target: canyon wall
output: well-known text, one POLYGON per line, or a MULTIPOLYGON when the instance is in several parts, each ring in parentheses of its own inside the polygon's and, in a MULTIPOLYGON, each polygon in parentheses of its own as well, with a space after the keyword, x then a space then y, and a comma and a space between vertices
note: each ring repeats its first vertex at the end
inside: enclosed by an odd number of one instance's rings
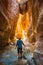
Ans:
POLYGON ((14 39, 14 36, 17 22, 19 15, 19 6, 16 0, 0 0, 0 46, 6 45, 9 41, 9 39, 12 40, 14 39))

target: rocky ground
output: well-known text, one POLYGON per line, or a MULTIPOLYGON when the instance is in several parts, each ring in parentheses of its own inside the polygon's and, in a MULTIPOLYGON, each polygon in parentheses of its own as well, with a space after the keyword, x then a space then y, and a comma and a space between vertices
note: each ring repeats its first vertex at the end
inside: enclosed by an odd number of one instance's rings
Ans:
POLYGON ((34 60, 31 58, 33 58, 33 54, 27 53, 25 51, 23 58, 22 59, 18 59, 17 52, 17 50, 13 47, 15 46, 9 46, 5 48, 6 49, 1 51, 0 49, 0 65, 35 65, 34 60))

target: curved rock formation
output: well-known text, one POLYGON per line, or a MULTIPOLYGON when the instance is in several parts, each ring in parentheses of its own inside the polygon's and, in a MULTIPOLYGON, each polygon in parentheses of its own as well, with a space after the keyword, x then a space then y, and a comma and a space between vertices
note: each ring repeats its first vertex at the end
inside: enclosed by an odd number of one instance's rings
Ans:
POLYGON ((36 48, 34 52, 34 58, 37 65, 43 65, 43 7, 39 10, 41 10, 39 13, 38 23, 37 28, 37 37, 36 48))
POLYGON ((28 10, 28 0, 20 0, 20 3, 18 0, 20 11, 21 14, 25 14, 28 10))
POLYGON ((19 6, 16 0, 0 0, 0 46, 2 46, 6 44, 7 42, 8 44, 9 37, 12 41, 14 38, 15 30, 17 21, 19 16, 19 6))

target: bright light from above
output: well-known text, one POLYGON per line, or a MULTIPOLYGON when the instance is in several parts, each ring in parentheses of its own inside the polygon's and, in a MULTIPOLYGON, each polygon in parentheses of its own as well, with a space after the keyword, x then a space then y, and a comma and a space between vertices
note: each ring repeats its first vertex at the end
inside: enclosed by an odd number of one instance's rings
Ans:
POLYGON ((17 0, 19 2, 22 0, 17 0))
POLYGON ((27 34, 30 23, 29 18, 29 14, 27 13, 23 15, 19 14, 19 19, 18 19, 16 28, 15 33, 15 37, 16 39, 21 38, 26 45, 28 43, 28 39, 27 34))
POLYGON ((29 0, 17 0, 18 3, 22 4, 27 2, 29 0))

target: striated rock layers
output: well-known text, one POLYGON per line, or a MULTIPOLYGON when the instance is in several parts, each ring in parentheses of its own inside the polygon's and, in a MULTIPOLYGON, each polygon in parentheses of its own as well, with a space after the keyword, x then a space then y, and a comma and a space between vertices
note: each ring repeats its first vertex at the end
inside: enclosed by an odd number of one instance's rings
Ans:
POLYGON ((36 64, 37 65, 43 65, 43 9, 42 7, 39 13, 40 13, 38 20, 37 31, 37 37, 36 48, 34 52, 34 57, 36 64))
POLYGON ((6 42, 7 44, 10 38, 12 40, 14 37, 16 25, 19 15, 19 6, 16 0, 0 0, 0 46, 2 46, 6 44, 6 42))

